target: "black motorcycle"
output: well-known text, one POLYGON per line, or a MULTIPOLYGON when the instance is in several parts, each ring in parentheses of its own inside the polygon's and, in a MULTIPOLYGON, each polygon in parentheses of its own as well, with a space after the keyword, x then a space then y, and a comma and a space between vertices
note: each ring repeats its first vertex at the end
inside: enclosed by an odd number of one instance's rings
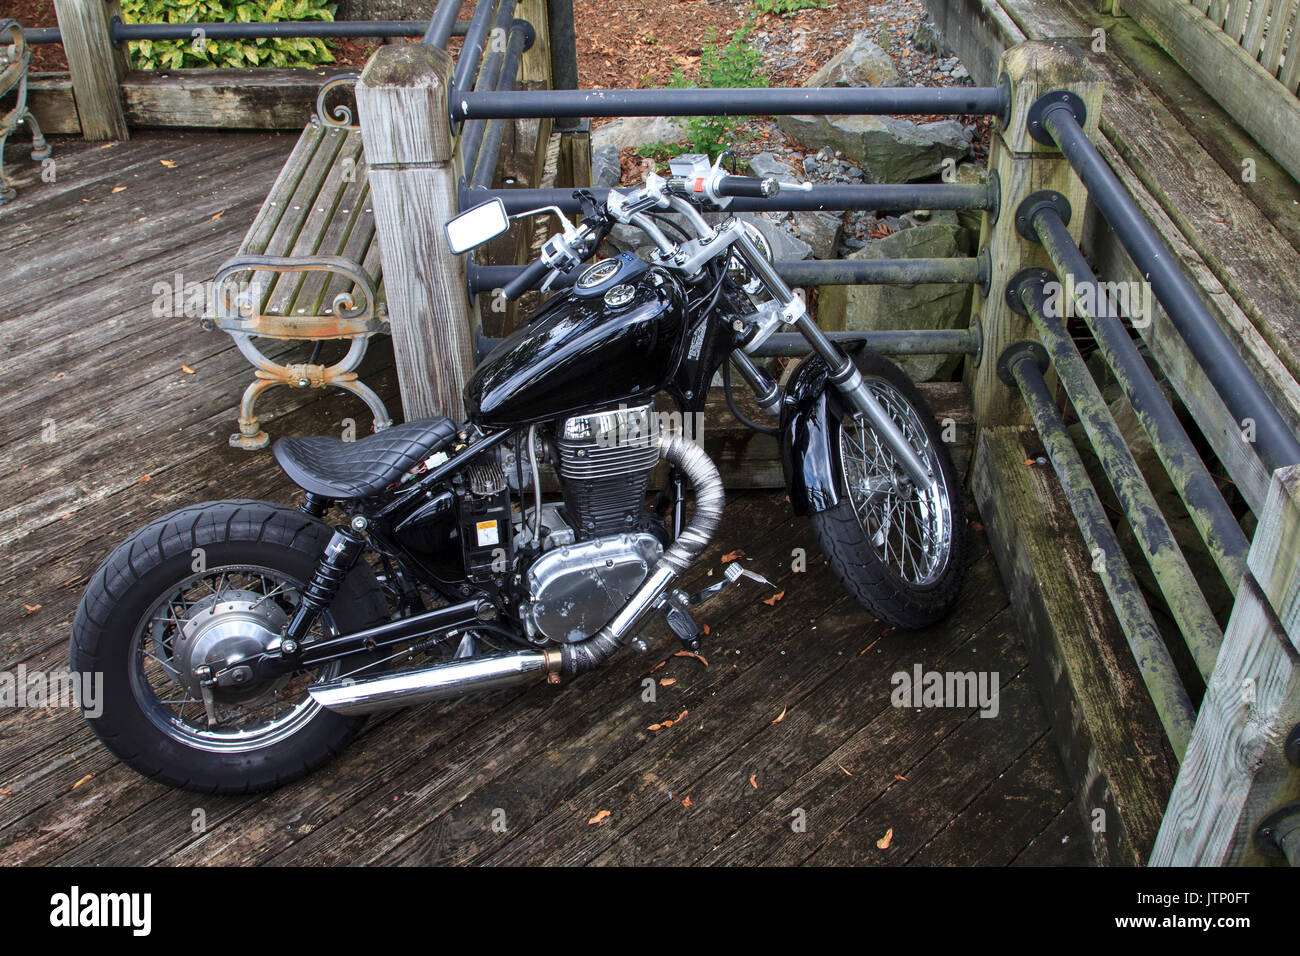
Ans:
MULTIPOLYGON (((160 518, 120 544, 93 576, 73 621, 72 669, 103 674, 103 714, 86 719, 114 754, 141 773, 173 786, 209 792, 246 792, 278 786, 315 768, 349 743, 369 712, 531 682, 575 676, 605 663, 657 611, 687 648, 700 646, 692 608, 721 588, 758 575, 733 561, 720 582, 694 598, 675 586, 720 527, 725 496, 717 468, 682 424, 697 420, 720 368, 732 409, 731 368, 743 377, 775 425, 749 424, 778 434, 792 509, 810 516, 825 555, 845 588, 878 618, 904 629, 928 625, 948 612, 960 588, 966 532, 961 489, 931 411, 899 368, 864 348, 847 354, 823 334, 777 272, 760 231, 724 213, 733 197, 771 197, 782 184, 729 174, 703 156, 683 156, 635 190, 611 190, 604 204, 580 190, 581 225, 552 210, 564 227, 503 294, 512 299, 535 287, 555 291, 531 319, 491 350, 465 387, 467 422, 435 418, 408 422, 350 443, 326 437, 285 438, 273 450, 282 469, 307 493, 299 509, 253 500, 208 501, 160 518), (802 334, 812 350, 781 388, 749 355, 771 335, 788 326, 802 334), (642 230, 656 248, 645 259, 628 253, 583 266, 619 222, 642 230), (543 500, 542 466, 555 470, 560 500, 543 500), (661 461, 667 465, 663 488, 649 505, 648 482, 661 461), (332 508, 343 516, 335 528, 322 520, 332 508), (654 401, 662 393, 673 405, 662 414, 654 401)), ((498 198, 446 223, 448 246, 458 255, 508 230, 510 218, 498 198)))

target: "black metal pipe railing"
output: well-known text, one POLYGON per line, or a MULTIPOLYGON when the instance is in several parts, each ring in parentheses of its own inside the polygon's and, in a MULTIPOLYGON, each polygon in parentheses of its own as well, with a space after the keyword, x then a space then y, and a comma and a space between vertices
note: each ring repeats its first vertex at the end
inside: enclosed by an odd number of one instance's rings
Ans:
POLYGON ((1017 383, 1089 550, 1094 557, 1094 567, 1102 581, 1174 753, 1181 763, 1195 726, 1195 710, 1132 571, 1124 557, 1112 526, 1042 376, 1047 363, 1041 346, 1034 343, 1018 343, 1010 347, 999 360, 999 372, 1007 384, 1017 383))
MULTIPOLYGON (((777 261, 775 265, 778 273, 787 284, 797 287, 827 285, 912 285, 925 283, 980 284, 983 280, 983 263, 976 258, 952 258, 948 259, 898 259, 777 261)), ((467 280, 471 295, 503 288, 525 270, 526 266, 508 265, 479 265, 469 260, 467 264, 467 280)))
MULTIPOLYGON (((814 211, 870 210, 878 212, 901 213, 922 209, 933 210, 981 211, 994 208, 997 203, 996 187, 981 185, 934 184, 815 185, 809 191, 783 191, 771 199, 733 199, 728 209, 732 212, 814 211)), ((461 191, 459 208, 463 210, 498 197, 502 199, 509 213, 514 214, 553 205, 568 213, 581 212, 581 207, 572 189, 513 189, 461 191)), ((609 189, 598 188, 590 190, 598 202, 605 202, 609 189)))
MULTIPOLYGON (((452 78, 453 94, 450 98, 453 104, 468 96, 481 96, 496 97, 504 95, 495 91, 473 92, 473 79, 479 67, 492 25, 504 9, 504 22, 508 23, 513 16, 517 0, 500 0, 500 6, 490 0, 480 0, 471 16, 463 44, 457 59, 452 78)), ((453 117, 453 121, 458 122, 471 117, 453 117)))
POLYGON ((576 35, 572 0, 547 0, 548 37, 550 49, 552 89, 576 89, 578 85, 576 35))
MULTIPOLYGON (((842 346, 861 343, 881 354, 898 356, 917 355, 958 355, 977 356, 982 348, 982 335, 978 328, 945 330, 900 330, 832 331, 824 333, 828 339, 842 346)), ((808 355, 812 351, 805 338, 797 333, 775 333, 748 354, 758 358, 808 355)))
MULTIPOLYGON (((473 167, 471 187, 487 188, 492 185, 496 170, 506 128, 512 121, 501 119, 489 120, 480 151, 473 167)), ((533 34, 530 26, 524 21, 516 19, 515 24, 522 24, 523 29, 513 28, 510 33, 506 53, 500 70, 497 89, 502 90, 512 90, 515 86, 523 52, 529 44, 533 34)))
POLYGON ((463 0, 441 0, 429 22, 423 37, 424 43, 443 48, 446 47, 456 27, 458 17, 463 4, 463 0))
MULTIPOLYGON (((479 91, 506 89, 513 89, 518 66, 509 78, 508 86, 502 86, 503 70, 510 45, 514 43, 517 35, 521 34, 530 46, 533 34, 530 26, 523 20, 502 20, 501 15, 508 12, 503 4, 498 10, 498 18, 493 25, 494 30, 501 29, 503 33, 509 28, 509 43, 499 49, 491 49, 474 79, 474 90, 479 91)), ((488 125, 492 121, 479 119, 468 121, 461 130, 460 143, 462 169, 469 173, 475 170, 481 144, 488 125)))
POLYGON ((794 88, 552 90, 518 91, 503 94, 467 92, 451 99, 450 108, 452 121, 459 122, 472 118, 542 118, 723 115, 877 115, 910 114, 1005 115, 1010 92, 1004 87, 929 88, 925 87, 864 87, 860 88, 794 88))
POLYGON ((1208 684, 1223 640, 1222 632, 1154 496, 1060 315, 1063 310, 1049 305, 1048 284, 1057 278, 1045 269, 1029 269, 1016 274, 1009 283, 1009 298, 1015 296, 1019 310, 1028 314, 1040 336, 1048 356, 1074 408, 1169 609, 1201 673, 1208 684))
MULTIPOLYGON (((238 22, 207 22, 128 24, 115 17, 110 22, 110 39, 117 46, 132 40, 192 40, 195 30, 201 30, 210 39, 313 38, 352 38, 425 37, 428 24, 424 21, 324 21, 238 22)), ((62 42, 61 30, 57 27, 23 29, 23 36, 29 44, 49 44, 62 42)), ((455 24, 451 35, 465 35, 466 24, 455 24)))
MULTIPOLYGON (((898 330, 836 331, 822 333, 829 339, 842 346, 862 344, 884 355, 902 356, 915 355, 977 355, 982 347, 982 338, 977 329, 962 330, 898 330)), ((750 354, 757 358, 796 356, 807 354, 812 350, 804 336, 795 333, 778 333, 771 336, 750 354)), ((480 326, 476 333, 476 353, 479 362, 504 339, 486 336, 480 326)))
POLYGON ((1268 471, 1300 462, 1300 443, 1179 266, 1177 258, 1166 246, 1082 128, 1069 103, 1063 101, 1047 105, 1040 118, 1042 128, 1051 136, 1089 191, 1091 197, 1144 277, 1151 283, 1154 294, 1236 421, 1244 428, 1247 421, 1254 421, 1255 448, 1268 471))
MULTIPOLYGON (((1060 276, 1071 278, 1071 285, 1078 290, 1091 290, 1086 302, 1071 301, 1072 310, 1084 320, 1101 352, 1123 390, 1181 498, 1191 518, 1231 592, 1235 594, 1245 571, 1249 542, 1215 482, 1152 373, 1122 323, 1121 318, 1067 229, 1058 210, 1052 204, 1039 204, 1030 215, 1030 224, 1060 276)), ((1153 315, 1142 315, 1143 321, 1153 321, 1153 315)))

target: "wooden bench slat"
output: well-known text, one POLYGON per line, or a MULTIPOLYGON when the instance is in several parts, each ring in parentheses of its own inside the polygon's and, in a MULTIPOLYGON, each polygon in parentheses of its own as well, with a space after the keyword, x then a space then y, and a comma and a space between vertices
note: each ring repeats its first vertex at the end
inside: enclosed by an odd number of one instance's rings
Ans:
POLYGON ((239 253, 262 254, 276 229, 290 200, 309 164, 323 140, 323 129, 313 123, 305 129, 287 160, 239 247, 239 253))
MULTIPOLYGON (((316 199, 332 165, 345 139, 345 135, 335 129, 328 129, 323 132, 319 147, 315 150, 287 200, 275 199, 285 205, 277 224, 262 249, 241 248, 240 253, 254 253, 272 256, 287 256, 292 254, 293 247, 314 206, 316 199)), ((277 273, 257 272, 252 282, 252 300, 258 314, 266 314, 265 306, 278 278, 277 273)))
MULTIPOLYGON (((341 136, 342 141, 319 187, 305 218, 290 248, 290 255, 297 256, 335 255, 335 250, 328 246, 327 237, 342 203, 343 196, 355 182, 345 180, 345 176, 355 177, 362 155, 360 134, 337 131, 331 135, 341 136)), ((269 314, 296 315, 314 314, 307 311, 303 302, 297 301, 307 273, 287 273, 280 276, 265 303, 265 311, 269 314)))

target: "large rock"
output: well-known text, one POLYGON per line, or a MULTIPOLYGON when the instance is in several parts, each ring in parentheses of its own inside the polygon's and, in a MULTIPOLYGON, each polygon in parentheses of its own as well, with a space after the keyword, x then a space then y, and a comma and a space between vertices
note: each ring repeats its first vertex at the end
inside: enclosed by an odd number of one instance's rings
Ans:
POLYGON ((932 177, 941 171, 946 159, 961 159, 971 151, 972 131, 958 122, 950 120, 921 124, 886 116, 820 116, 796 115, 777 118, 777 123, 786 134, 811 149, 830 148, 838 150, 858 163, 869 181, 881 183, 915 181, 932 177))
POLYGON ((765 151, 757 154, 749 160, 748 165, 750 171, 754 176, 762 178, 775 178, 779 181, 789 181, 794 175, 789 167, 772 153, 765 151))
POLYGON ((834 87, 895 86, 900 84, 899 76, 890 57, 875 41, 868 32, 863 31, 856 34, 847 47, 824 64, 804 85, 808 87, 834 87))
POLYGON ((602 146, 611 145, 620 149, 629 148, 635 149, 649 144, 660 143, 674 143, 685 137, 686 125, 684 120, 668 117, 627 117, 609 122, 594 129, 591 136, 593 150, 602 146))
POLYGON ((840 216, 820 211, 805 211, 794 213, 794 226, 796 235, 811 246, 813 257, 819 259, 835 259, 844 224, 840 216))
MULTIPOLYGON (((922 284, 909 286, 821 286, 818 301, 818 325, 828 330, 946 329, 965 328, 969 322, 971 287, 949 284, 922 284)), ((865 247, 849 255, 849 259, 917 258, 947 258, 960 256, 957 218, 951 211, 935 212, 930 221, 869 242, 865 247)), ((960 356, 901 356, 894 359, 914 380, 948 379, 960 363, 960 356)))
POLYGON ((597 188, 608 188, 617 186, 621 178, 621 160, 620 149, 615 145, 607 143, 593 148, 592 153, 592 178, 593 186, 597 188))

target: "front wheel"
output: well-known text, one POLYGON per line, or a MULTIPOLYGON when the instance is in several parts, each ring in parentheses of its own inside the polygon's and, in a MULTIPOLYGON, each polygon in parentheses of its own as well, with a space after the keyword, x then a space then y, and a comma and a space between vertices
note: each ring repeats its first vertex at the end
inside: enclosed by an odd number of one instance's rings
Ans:
POLYGON ((934 415, 912 381, 896 365, 874 353, 864 352, 854 358, 866 384, 937 479, 927 490, 914 487, 887 446, 859 416, 845 414, 834 426, 832 441, 839 501, 833 506, 812 515, 812 523, 823 551, 845 590, 876 616, 893 626, 913 630, 941 620, 958 597, 964 573, 967 532, 960 484, 934 415))
MULTIPOLYGON (((369 654, 337 660, 314 670, 228 687, 202 687, 193 672, 201 665, 257 654, 280 634, 332 533, 326 525, 297 511, 256 500, 211 502, 174 513, 146 526, 117 548, 92 578, 75 617, 71 645, 71 668, 102 682, 98 700, 82 700, 82 710, 93 730, 116 756, 142 774, 174 787, 213 793, 247 793, 275 787, 304 774, 339 752, 365 720, 324 710, 306 691, 310 682, 339 678, 372 661, 369 654)), ((309 641, 358 630, 385 619, 384 596, 368 567, 360 562, 345 579, 333 604, 313 627, 309 641)))

